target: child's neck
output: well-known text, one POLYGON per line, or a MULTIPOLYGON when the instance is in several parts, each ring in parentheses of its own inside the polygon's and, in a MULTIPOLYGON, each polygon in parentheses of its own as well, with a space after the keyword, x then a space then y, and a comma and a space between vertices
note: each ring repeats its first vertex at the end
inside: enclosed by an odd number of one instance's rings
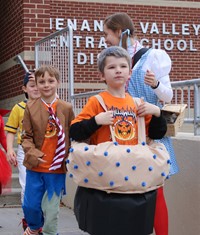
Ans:
POLYGON ((107 90, 111 95, 119 98, 125 98, 125 90, 123 86, 123 88, 115 89, 108 87, 107 90))
POLYGON ((47 104, 50 105, 55 102, 56 98, 57 100, 56 96, 54 97, 49 98, 43 97, 40 98, 47 104))

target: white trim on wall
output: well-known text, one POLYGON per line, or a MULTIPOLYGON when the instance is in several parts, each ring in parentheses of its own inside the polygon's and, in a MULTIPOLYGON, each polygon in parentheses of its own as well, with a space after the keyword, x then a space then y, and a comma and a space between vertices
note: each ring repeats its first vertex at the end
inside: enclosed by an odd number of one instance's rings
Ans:
POLYGON ((65 2, 71 1, 69 2, 88 2, 112 4, 119 4, 138 5, 155 6, 160 6, 173 7, 177 7, 194 8, 200 8, 200 4, 199 2, 189 1, 184 1, 158 0, 122 0, 106 0, 108 1, 102 0, 101 1, 95 0, 59 0, 65 2))
MULTIPOLYGON (((14 57, 13 57, 1 64, 0 65, 0 73, 5 71, 9 69, 10 68, 11 68, 17 64, 19 63, 15 60, 15 59, 17 55, 14 57)), ((34 52, 30 51, 24 51, 19 54, 24 61, 34 61, 35 59, 34 52)))

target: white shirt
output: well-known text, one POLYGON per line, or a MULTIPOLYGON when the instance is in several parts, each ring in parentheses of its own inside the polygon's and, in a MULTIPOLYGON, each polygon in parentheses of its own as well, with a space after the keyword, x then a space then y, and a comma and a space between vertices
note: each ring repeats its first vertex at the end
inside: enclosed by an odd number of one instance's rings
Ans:
MULTIPOLYGON (((155 89, 154 90, 155 93, 159 99, 167 103, 171 102, 171 101, 173 97, 173 91, 171 87, 171 84, 169 74, 171 70, 171 60, 169 56, 164 50, 158 49, 151 49, 147 58, 145 62, 142 67, 142 69, 145 73, 148 69, 149 70, 155 74, 155 78, 160 82, 159 86, 155 89)), ((130 55, 133 54, 134 47, 132 45, 131 48, 127 48, 130 55)), ((140 43, 136 43, 138 44, 136 51, 137 52, 141 47, 140 43)), ((140 60, 136 63, 136 64, 133 69, 136 69, 138 65, 140 60)))

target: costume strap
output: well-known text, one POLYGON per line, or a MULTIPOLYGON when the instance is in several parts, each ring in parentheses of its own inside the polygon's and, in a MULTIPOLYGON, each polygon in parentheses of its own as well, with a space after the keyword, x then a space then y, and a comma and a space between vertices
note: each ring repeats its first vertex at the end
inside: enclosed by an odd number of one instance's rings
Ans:
POLYGON ((146 53, 149 49, 150 48, 141 48, 140 50, 136 52, 136 53, 132 58, 132 69, 134 67, 137 62, 138 62, 142 55, 146 53))
MULTIPOLYGON (((137 117, 138 119, 138 143, 143 144, 141 143, 146 142, 146 133, 145 122, 144 117, 137 117)), ((141 99, 139 98, 133 97, 133 99, 137 107, 138 109, 138 107, 141 103, 141 99)))
MULTIPOLYGON (((104 102, 103 98, 99 95, 95 95, 95 96, 101 105, 104 110, 107 111, 108 111, 104 102)), ((114 142, 116 142, 116 141, 113 129, 112 125, 109 125, 110 130, 113 143, 114 142)))

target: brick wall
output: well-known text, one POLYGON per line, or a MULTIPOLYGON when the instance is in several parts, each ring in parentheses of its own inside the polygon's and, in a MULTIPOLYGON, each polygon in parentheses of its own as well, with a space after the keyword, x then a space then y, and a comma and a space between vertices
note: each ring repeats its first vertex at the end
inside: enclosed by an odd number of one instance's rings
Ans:
MULTIPOLYGON (((23 24, 22 17, 23 15, 22 0, 10 0, 6 1, 0 1, 0 27, 1 31, 0 38, 0 64, 8 60, 15 55, 23 50, 23 24)), ((0 94, 1 99, 7 98, 10 96, 18 95, 17 94, 19 91, 17 78, 20 74, 18 71, 17 66, 13 67, 8 69, 4 71, 0 74, 1 83, 0 90, 0 94)))
POLYGON ((1 13, 0 18, 0 29, 1 27, 0 42, 1 50, 0 63, 9 59, 17 53, 18 53, 23 50, 23 1, 21 0, 10 0, 6 1, 1 1, 0 4, 1 13))
MULTIPOLYGON (((2 70, 3 65, 19 53, 26 52, 34 52, 34 43, 38 40, 56 31, 56 19, 61 18, 59 22, 63 23, 63 27, 67 26, 67 19, 73 20, 76 19, 77 23, 77 30, 74 30, 74 36, 81 37, 80 41, 80 47, 77 47, 77 39, 74 39, 75 82, 76 83, 96 83, 99 81, 97 73, 96 60, 97 55, 104 47, 97 48, 104 33, 98 30, 94 32, 94 20, 98 21, 103 20, 106 16, 115 12, 127 12, 133 20, 139 40, 144 37, 150 41, 149 46, 152 46, 152 40, 161 41, 161 48, 167 49, 163 47, 171 48, 173 42, 175 47, 171 50, 167 50, 173 62, 173 67, 171 73, 171 81, 200 78, 199 68, 200 46, 199 33, 200 35, 199 20, 200 8, 177 7, 171 6, 153 6, 120 4, 98 3, 93 2, 54 0, 23 0, 6 0, 4 6, 1 0, 0 17, 1 30, 0 43, 0 75, 1 79, 0 96, 0 100, 16 96, 21 93, 21 82, 24 72, 20 65, 16 65, 2 70), (78 53, 84 54, 87 58, 86 64, 78 64, 78 53), (94 39, 94 49, 89 45, 86 49, 86 40, 91 40, 94 39), (181 35, 183 24, 187 24, 186 35, 181 35), (163 26, 165 29, 166 34, 162 34, 163 26), (85 26, 85 30, 80 30, 83 25, 85 26), (182 50, 177 49, 177 43, 182 50), (53 20, 50 26, 50 18, 53 20), (196 36, 193 24, 196 28, 196 36), (142 33, 142 29, 147 33, 142 33), (89 26, 90 31, 86 30, 89 26), (172 35, 173 29, 175 33, 172 35), (83 23, 84 19, 87 22, 83 23)), ((34 68, 34 63, 33 59, 26 59, 25 62, 29 68, 34 68)), ((194 3, 199 1, 190 1, 194 3)))
POLYGON ((24 12, 24 16, 23 14, 24 22, 24 50, 33 51, 35 50, 34 46, 35 42, 44 37, 45 37, 50 34, 49 20, 50 16, 51 1, 49 0, 36 0, 32 1, 28 0, 24 0, 24 6, 23 4, 24 12))
MULTIPOLYGON (((39 0, 30 1, 28 0, 20 1, 22 0, 9 0, 5 1, 1 1, 0 6, 0 26, 1 30, 0 41, 0 64, 4 65, 3 63, 9 62, 9 60, 13 60, 15 56, 26 51, 34 52, 34 45, 36 41, 50 34, 49 22, 50 12, 50 1, 46 0, 45 1, 39 0)), ((23 93, 21 88, 24 74, 25 73, 23 69, 20 65, 16 65, 4 70, 0 73, 1 82, 0 93, 0 100, 5 99, 17 96, 23 93)), ((25 62, 28 68, 33 69, 34 67, 34 60, 26 60, 25 62)))
MULTIPOLYGON (((94 19, 99 21, 104 19, 106 16, 115 12, 126 12, 130 15, 134 22, 138 38, 148 38, 150 42, 154 38, 156 42, 159 38, 161 41, 161 48, 164 48, 163 44, 165 40, 170 38, 174 44, 174 50, 167 50, 173 62, 173 68, 171 74, 171 80, 183 80, 200 77, 199 69, 200 43, 199 37, 200 29, 198 31, 198 35, 195 35, 191 25, 195 24, 199 25, 199 17, 200 9, 188 8, 183 8, 151 6, 114 4, 108 4, 77 2, 73 2, 66 4, 62 1, 58 1, 54 0, 53 3, 51 13, 52 18, 65 18, 64 25, 66 26, 67 19, 77 19, 77 27, 79 30, 84 19, 88 20, 89 25, 92 29, 94 19), (189 24, 190 35, 181 35, 181 30, 182 24, 189 24), (155 21, 159 31, 159 35, 155 33, 150 34, 150 29, 155 21), (145 26, 147 22, 150 24, 145 35, 141 32, 140 21, 145 26), (167 35, 160 33, 162 30, 162 23, 165 23, 166 31, 170 34, 167 35), (177 43, 179 43, 183 50, 186 42, 188 47, 185 50, 181 51, 177 49, 177 43), (175 30, 179 35, 172 35, 172 24, 177 25, 175 30), (190 43, 193 42, 193 48, 198 51, 190 51, 190 43), (180 40, 184 40, 181 44, 180 40)), ((85 82, 89 80, 92 82, 98 80, 96 66, 91 66, 90 64, 83 65, 75 65, 75 82, 85 82)), ((80 51, 87 54, 88 58, 90 57, 90 53, 96 54, 103 48, 95 49, 85 48, 84 39, 80 48, 74 48, 75 60, 77 62, 76 54, 80 51)), ((94 31, 89 32, 86 30, 82 31, 78 30, 74 31, 74 35, 82 36, 84 38, 88 36, 94 36, 94 31)), ((104 34, 99 31, 95 33, 95 48, 98 47, 99 38, 104 34)), ((94 64, 96 64, 96 57, 94 57, 94 64)), ((168 48, 170 48, 169 44, 168 48)))

